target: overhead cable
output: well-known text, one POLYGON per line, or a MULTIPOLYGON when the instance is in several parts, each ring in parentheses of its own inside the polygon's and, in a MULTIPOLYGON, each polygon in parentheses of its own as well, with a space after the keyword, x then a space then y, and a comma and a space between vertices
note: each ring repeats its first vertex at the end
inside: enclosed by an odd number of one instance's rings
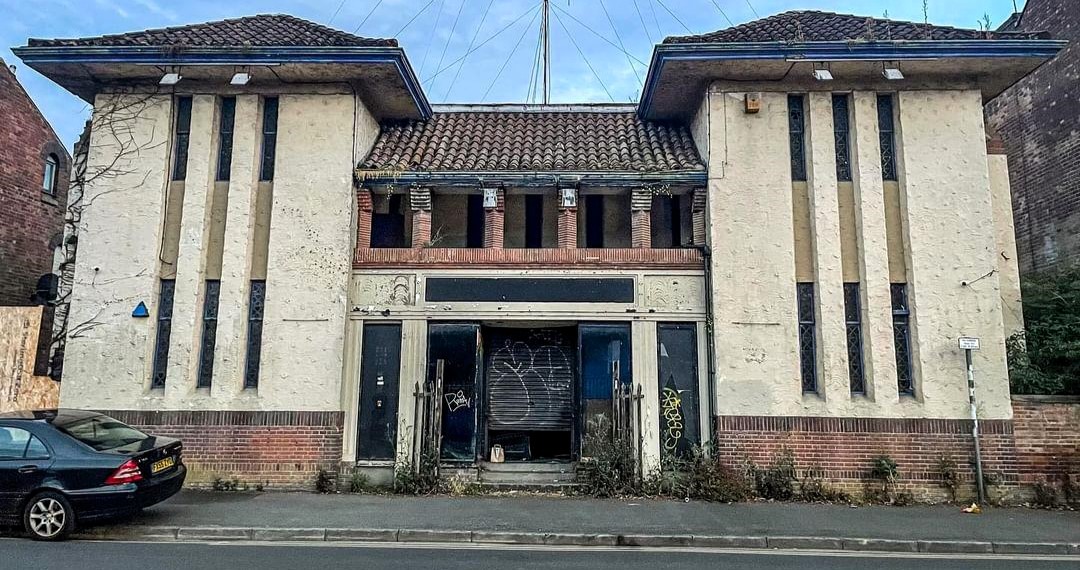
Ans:
POLYGON ((611 102, 615 101, 606 85, 592 66, 588 59, 577 43, 573 36, 569 31, 562 20, 557 11, 552 13, 556 16, 556 20, 564 31, 588 68, 601 85, 611 102))
POLYGON ((693 34, 694 32, 674 13, 671 9, 667 7, 663 0, 656 0, 657 3, 689 33, 693 34))
POLYGON ((735 25, 733 21, 728 16, 716 0, 711 0, 713 4, 729 24, 730 26, 734 27, 735 25))
MULTIPOLYGON (((477 37, 482 29, 494 0, 489 0, 478 25, 472 36, 466 49, 466 57, 471 51, 477 37)), ((450 94, 462 69, 465 64, 465 59, 463 58, 454 75, 449 87, 444 95, 443 99, 444 101, 448 100, 450 94)))
POLYGON ((627 51, 616 26, 609 13, 603 0, 598 0, 610 25, 615 34, 621 50, 626 55, 628 63, 640 86, 642 82, 640 74, 629 56, 629 52, 627 51))
MULTIPOLYGON (((484 93, 481 99, 481 102, 486 101, 487 96, 504 71, 508 64, 515 54, 527 34, 526 33, 522 33, 495 76, 484 93)), ((539 12, 534 11, 533 16, 525 27, 526 30, 530 28, 536 17, 539 12)))
POLYGON ((462 12, 462 10, 467 0, 461 0, 458 11, 452 24, 451 29, 435 69, 439 69, 442 65, 448 47, 453 38, 454 33, 462 12))
POLYGON ((580 25, 588 31, 613 47, 639 63, 643 66, 648 67, 648 64, 638 58, 601 34, 576 17, 556 5, 552 5, 556 10, 580 25))
POLYGON ((351 32, 354 34, 358 32, 361 27, 365 24, 374 12, 381 4, 384 0, 378 0, 356 28, 351 32))
POLYGON ((428 78, 429 82, 442 73, 461 62, 470 54, 478 50, 491 41, 503 33, 526 16, 537 10, 540 4, 536 4, 519 15, 519 16, 479 44, 469 50, 463 55, 450 63, 445 67, 436 71, 433 75, 428 78))
POLYGON ((422 7, 406 24, 393 35, 394 38, 396 38, 406 29, 422 14, 433 4, 435 0, 429 0, 429 2, 422 7))

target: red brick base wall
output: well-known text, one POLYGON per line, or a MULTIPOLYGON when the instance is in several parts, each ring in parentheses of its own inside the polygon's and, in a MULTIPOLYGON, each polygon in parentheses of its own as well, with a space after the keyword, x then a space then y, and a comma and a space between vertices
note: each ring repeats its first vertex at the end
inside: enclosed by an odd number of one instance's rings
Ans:
POLYGON ((1065 477, 1072 477, 1074 484, 1080 484, 1077 479, 1080 475, 1080 397, 1042 397, 1016 396, 1013 401, 1014 423, 1017 463, 1021 484, 1033 484, 1037 482, 1064 483, 1065 477))
POLYGON ((108 415, 152 434, 178 438, 184 443, 184 460, 189 469, 188 486, 210 486, 217 479, 242 481, 251 486, 261 485, 267 488, 288 489, 312 489, 318 468, 337 473, 342 453, 343 412, 181 411, 102 411, 108 415))

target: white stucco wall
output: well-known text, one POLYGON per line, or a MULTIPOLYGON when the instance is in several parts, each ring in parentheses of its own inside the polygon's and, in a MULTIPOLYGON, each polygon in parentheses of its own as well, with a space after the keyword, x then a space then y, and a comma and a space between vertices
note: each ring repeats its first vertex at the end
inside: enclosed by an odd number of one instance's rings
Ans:
POLYGON ((964 418, 968 415, 963 356, 956 346, 958 336, 980 336, 984 349, 976 356, 981 418, 1009 418, 1010 412, 1003 342, 1000 290, 996 259, 999 236, 994 222, 1004 214, 995 211, 987 169, 980 96, 976 91, 921 91, 900 93, 898 139, 905 228, 917 374, 915 398, 897 395, 888 284, 888 262, 874 93, 855 92, 852 147, 863 296, 864 357, 868 371, 868 394, 854 396, 849 393, 843 318, 842 278, 832 126, 828 92, 808 94, 807 150, 817 290, 820 394, 802 394, 799 381, 786 93, 763 92, 761 113, 744 114, 740 87, 713 85, 709 98, 709 162, 710 234, 713 256, 718 381, 716 411, 723 415, 810 415, 886 417, 964 418))
POLYGON ((992 195, 997 253, 996 260, 998 265, 1005 336, 1010 336, 1024 329, 1023 313, 1015 230, 1013 214, 1007 156, 1003 154, 987 156, 992 195))
MULTIPOLYGON (((156 319, 164 193, 168 178, 172 108, 170 96, 154 96, 134 121, 130 136, 139 143, 139 154, 125 154, 113 169, 120 174, 99 179, 88 187, 87 197, 95 202, 84 212, 72 305, 74 324, 89 322, 69 341, 61 401, 64 406, 107 409, 193 409, 340 410, 346 304, 354 230, 353 164, 369 150, 378 132, 377 122, 353 93, 331 93, 321 88, 303 94, 292 88, 280 101, 260 384, 257 390, 243 390, 254 210, 261 140, 261 112, 258 93, 238 93, 213 385, 208 389, 195 389, 201 322, 209 201, 217 161, 215 101, 213 95, 194 96, 168 375, 165 390, 149 390, 156 319), (151 309, 150 319, 132 319, 131 310, 141 300, 151 309)), ((109 128, 93 131, 89 156, 90 169, 113 162, 119 148, 109 128)), ((110 99, 102 97, 97 107, 103 109, 110 99)))

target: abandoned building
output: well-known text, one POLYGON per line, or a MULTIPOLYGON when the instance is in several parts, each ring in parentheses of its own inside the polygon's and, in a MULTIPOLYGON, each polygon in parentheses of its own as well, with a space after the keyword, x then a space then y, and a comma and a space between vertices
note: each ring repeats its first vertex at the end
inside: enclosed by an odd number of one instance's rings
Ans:
POLYGON ((798 447, 800 467, 817 464, 831 480, 857 483, 873 453, 890 452, 913 483, 930 484, 938 457, 953 457, 971 481, 968 387, 960 336, 982 340, 974 357, 985 463, 1011 483, 1034 471, 1021 454, 1007 378, 1005 337, 1021 325, 1016 261, 1006 160, 988 154, 982 105, 1052 57, 1064 44, 1035 33, 991 33, 817 12, 790 12, 702 36, 674 37, 657 46, 637 105, 430 105, 405 54, 394 40, 362 38, 289 16, 262 16, 92 38, 31 40, 16 52, 27 64, 94 106, 95 117, 123 126, 91 132, 88 161, 117 171, 84 189, 95 201, 81 223, 71 319, 92 324, 68 341, 61 402, 183 438, 195 482, 225 476, 282 487, 309 485, 317 468, 387 475, 427 446, 453 471, 501 483, 526 473, 568 479, 592 442, 615 431, 635 439, 645 469, 711 441, 716 453, 764 461, 783 444, 798 447))

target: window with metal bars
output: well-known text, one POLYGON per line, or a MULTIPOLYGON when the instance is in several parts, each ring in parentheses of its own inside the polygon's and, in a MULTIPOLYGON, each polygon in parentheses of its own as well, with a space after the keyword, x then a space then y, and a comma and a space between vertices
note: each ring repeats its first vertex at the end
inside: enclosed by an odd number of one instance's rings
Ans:
POLYGON ((220 101, 218 164, 216 181, 229 181, 231 176, 231 167, 236 97, 223 97, 220 101))
POLYGON ((157 326, 154 351, 151 384, 151 388, 164 388, 166 380, 171 332, 171 323, 173 311, 173 302, 175 294, 175 280, 169 279, 161 279, 160 284, 159 298, 157 310, 157 326))
POLYGON ((894 107, 894 97, 890 94, 878 94, 877 102, 880 148, 880 154, 883 179, 887 181, 897 181, 895 130, 894 107))
POLYGON ((907 284, 891 284, 891 297, 893 321, 894 344, 897 368, 898 390, 900 394, 913 395, 915 390, 912 363, 910 329, 910 311, 907 284))
POLYGON ((177 112, 174 133, 175 146, 174 151, 174 161, 172 175, 172 181, 185 181, 187 166, 192 104, 191 96, 177 97, 176 104, 177 112))
POLYGON ((849 94, 833 94, 832 100, 837 180, 843 182, 852 181, 852 173, 850 151, 850 129, 849 94))
POLYGON ((273 181, 276 156, 276 144, 279 101, 277 97, 266 97, 263 101, 262 150, 260 172, 260 181, 273 181))
POLYGON ((265 293, 266 284, 264 280, 253 280, 251 284, 249 301, 247 342, 246 351, 246 360, 244 374, 244 387, 251 389, 257 388, 258 384, 261 355, 261 345, 263 325, 265 293))
POLYGON ((803 95, 790 94, 788 98, 788 109, 791 165, 792 181, 807 181, 807 174, 805 148, 805 99, 803 95))
POLYGON ((220 285, 220 280, 206 280, 202 322, 203 327, 201 339, 197 383, 197 388, 210 388, 212 381, 216 343, 216 335, 218 316, 220 285))
POLYGON ((810 393, 817 392, 818 385, 817 376, 816 331, 815 302, 815 288, 813 283, 797 283, 797 300, 798 308, 800 373, 803 392, 810 393))
POLYGON ((860 283, 844 283, 845 318, 846 326, 846 338, 848 354, 850 390, 852 394, 865 394, 865 380, 863 346, 861 323, 861 308, 860 283))

